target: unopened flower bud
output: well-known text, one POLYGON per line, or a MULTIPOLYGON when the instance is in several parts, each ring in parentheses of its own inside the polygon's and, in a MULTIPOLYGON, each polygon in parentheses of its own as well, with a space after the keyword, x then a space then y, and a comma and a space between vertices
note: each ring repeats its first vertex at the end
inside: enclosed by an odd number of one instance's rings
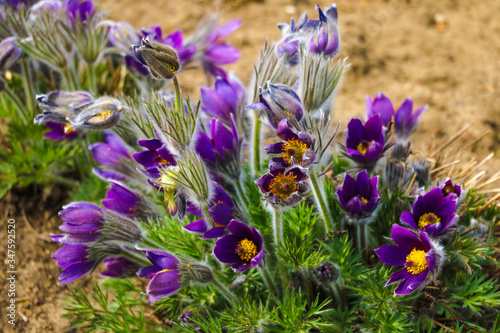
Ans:
POLYGON ((135 52, 136 58, 142 63, 148 67, 153 77, 160 79, 172 79, 180 66, 178 55, 174 49, 166 45, 150 40, 147 37, 142 39, 141 44, 133 47, 135 52))
POLYGON ((411 153, 411 146, 410 142, 397 142, 393 147, 391 150, 391 157, 396 160, 405 162, 411 153))
POLYGON ((237 277, 229 287, 230 290, 234 290, 240 286, 246 279, 247 276, 245 275, 241 275, 237 277))
POLYGON ((213 279, 213 274, 211 269, 207 266, 199 263, 193 262, 188 262, 187 264, 183 264, 179 265, 179 269, 182 275, 189 278, 193 281, 205 284, 210 283, 213 279))
POLYGON ((411 177, 413 177, 413 174, 416 174, 416 183, 417 183, 419 187, 421 187, 425 186, 430 183, 430 172, 431 166, 429 161, 427 160, 415 160, 411 165, 411 177))
POLYGON ((335 283, 337 280, 339 276, 339 271, 337 267, 333 264, 329 262, 324 262, 319 265, 313 268, 312 267, 313 274, 319 282, 324 283, 335 283))

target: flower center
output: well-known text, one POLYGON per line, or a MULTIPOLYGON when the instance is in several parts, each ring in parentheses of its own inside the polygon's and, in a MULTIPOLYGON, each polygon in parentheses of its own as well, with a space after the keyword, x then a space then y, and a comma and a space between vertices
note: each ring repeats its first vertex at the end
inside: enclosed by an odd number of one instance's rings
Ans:
POLYGON ((446 196, 451 193, 455 193, 456 194, 457 192, 454 186, 450 185, 446 185, 443 189, 442 193, 443 193, 444 196, 446 196))
POLYGON ((418 224, 419 229, 423 229, 426 226, 430 224, 435 224, 440 223, 440 218, 438 217, 433 213, 424 213, 420 218, 418 224))
POLYGON ((64 129, 64 133, 67 134, 71 134, 71 133, 75 132, 75 130, 72 124, 68 122, 66 123, 65 124, 64 129))
POLYGON ((245 238, 238 243, 235 251, 242 260, 249 261, 257 254, 257 246, 251 241, 246 238, 245 238))
POLYGON ((288 163, 292 162, 291 161, 292 156, 297 160, 299 164, 302 164, 302 157, 307 148, 306 144, 301 141, 297 139, 291 139, 293 140, 286 141, 283 146, 281 156, 288 163))
POLYGON ((363 141, 359 143, 357 147, 357 151, 361 153, 364 156, 369 148, 371 143, 366 141, 363 141))
POLYGON ((407 271, 412 274, 415 275, 419 274, 428 269, 427 261, 425 257, 425 251, 414 248, 406 258, 406 263, 407 271))
POLYGON ((290 195, 296 191, 298 187, 295 180, 296 176, 290 173, 289 175, 280 174, 273 179, 272 180, 270 185, 270 189, 271 193, 277 197, 284 199, 288 198, 290 195))
POLYGON ((164 269, 160 271, 156 274, 172 271, 173 271, 176 269, 164 269))
POLYGON ((361 201, 365 204, 366 204, 370 201, 364 198, 365 197, 360 197, 361 201))
POLYGON ((170 164, 170 162, 166 160, 162 157, 159 155, 154 158, 154 161, 160 164, 161 165, 168 164, 166 165, 170 164))

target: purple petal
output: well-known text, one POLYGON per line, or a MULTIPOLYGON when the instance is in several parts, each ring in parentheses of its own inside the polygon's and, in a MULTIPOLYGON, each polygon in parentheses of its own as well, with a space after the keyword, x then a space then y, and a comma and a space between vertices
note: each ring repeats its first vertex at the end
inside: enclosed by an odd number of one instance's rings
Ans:
POLYGON ((242 261, 242 260, 236 252, 236 248, 238 243, 241 239, 233 235, 225 235, 217 241, 214 250, 214 254, 217 258, 221 262, 229 264, 242 261))
POLYGON ((207 226, 204 220, 197 220, 183 227, 185 229, 195 233, 205 233, 207 230, 207 226))
POLYGON ((209 210, 209 212, 213 220, 213 221, 219 225, 226 226, 231 221, 233 212, 232 207, 229 206, 224 204, 218 204, 214 206, 212 206, 209 210))
POLYGON ((289 141, 294 139, 298 139, 298 137, 290 128, 288 124, 288 120, 286 119, 282 119, 279 123, 277 127, 277 133, 278 137, 285 141, 289 141))
POLYGON ((168 296, 177 291, 180 287, 180 274, 178 270, 174 270, 172 271, 167 271, 163 272, 161 271, 152 277, 146 289, 146 293, 155 296, 160 296, 164 297, 168 296))
POLYGON ((400 218, 401 222, 405 223, 406 224, 415 230, 419 230, 419 229, 414 219, 413 215, 409 212, 405 211, 406 212, 403 212, 400 218))
POLYGON ((392 274, 389 280, 386 284, 386 286, 399 281, 405 279, 409 278, 412 274, 409 272, 408 273, 407 267, 403 268, 404 269, 399 270, 392 274))
POLYGON ((228 231, 232 234, 237 237, 241 240, 246 238, 247 239, 251 240, 253 238, 253 234, 250 228, 245 224, 236 220, 232 220, 227 227, 228 231))
POLYGON ((222 65, 229 64, 235 62, 240 58, 241 54, 237 48, 232 46, 225 43, 216 44, 211 47, 204 52, 203 57, 203 61, 209 63, 213 65, 222 65))
POLYGON ((104 131, 104 139, 109 146, 114 150, 124 157, 127 158, 131 158, 131 157, 127 149, 127 147, 125 143, 119 136, 108 131, 104 131))
POLYGON ((279 84, 268 84, 270 94, 272 99, 284 110, 294 115, 297 121, 301 120, 303 116, 303 110, 301 101, 297 94, 289 87, 285 85, 279 84))
POLYGON ((389 98, 380 93, 374 99, 371 107, 372 109, 372 113, 369 117, 371 118, 373 115, 378 114, 383 124, 386 126, 391 122, 393 116, 395 115, 393 105, 389 98))
POLYGON ((214 89, 205 87, 201 87, 200 89, 202 104, 203 102, 203 111, 208 114, 220 119, 227 123, 231 122, 230 121, 230 115, 232 110, 231 106, 221 94, 214 89))
POLYGON ((395 243, 401 247, 410 251, 414 249, 420 250, 424 250, 424 246, 422 242, 413 232, 398 225, 393 225, 391 233, 392 238, 395 243))
POLYGON ((71 282, 82 276, 87 273, 93 268, 95 263, 93 262, 89 262, 85 261, 83 262, 74 264, 64 269, 59 276, 60 284, 71 282))
POLYGON ((362 123, 361 120, 354 118, 349 121, 348 126, 346 137, 346 147, 349 148, 356 150, 360 142, 364 140, 364 128, 362 123))
POLYGON ((284 143, 282 142, 278 142, 280 143, 276 143, 268 145, 265 149, 265 151, 269 154, 281 154, 283 151, 284 143))
POLYGON ((384 140, 383 125, 379 115, 375 115, 366 122, 364 126, 364 137, 367 142, 376 141, 382 144, 384 143, 384 140))
POLYGON ((382 245, 379 249, 375 250, 375 251, 379 258, 381 262, 394 266, 404 266, 406 262, 406 257, 410 254, 411 250, 405 249, 395 245, 382 245))
POLYGON ((139 145, 148 149, 148 150, 155 151, 162 146, 162 142, 158 139, 149 139, 147 140, 140 140, 138 141, 138 145, 139 145))
POLYGON ((395 290, 395 294, 398 295, 405 295, 410 293, 414 290, 421 286, 425 280, 428 274, 428 270, 423 272, 417 275, 412 275, 398 285, 398 286, 395 290))
POLYGON ((226 227, 215 227, 217 228, 213 228, 204 233, 200 238, 203 239, 208 239, 219 238, 223 236, 225 232, 226 227))
POLYGON ((153 275, 164 269, 162 267, 154 265, 151 266, 144 267, 140 268, 137 272, 137 275, 142 278, 151 279, 152 274, 153 275))
POLYGON ((271 182, 274 178, 274 176, 270 174, 264 174, 262 177, 256 180, 255 179, 255 184, 257 184, 260 188, 262 193, 265 193, 270 191, 270 186, 271 182))
POLYGON ((164 269, 177 269, 179 262, 176 257, 166 252, 158 250, 148 250, 150 249, 146 250, 146 255, 150 261, 154 264, 163 268, 164 269))

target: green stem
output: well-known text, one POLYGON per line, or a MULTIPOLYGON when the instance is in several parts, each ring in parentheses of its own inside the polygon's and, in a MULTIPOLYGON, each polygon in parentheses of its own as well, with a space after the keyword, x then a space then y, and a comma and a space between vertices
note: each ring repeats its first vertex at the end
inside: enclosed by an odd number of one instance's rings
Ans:
POLYGON ((63 73, 64 78, 66 82, 66 86, 69 91, 74 91, 76 90, 74 86, 73 87, 73 82, 70 76, 69 69, 68 67, 65 68, 60 71, 63 73))
POLYGON ((285 265, 282 259, 279 254, 280 248, 283 248, 284 246, 283 229, 282 216, 280 211, 276 209, 273 209, 273 224, 274 238, 276 246, 276 253, 278 260, 283 283, 283 289, 288 291, 288 273, 285 265))
POLYGON ((337 282, 333 282, 329 284, 329 288, 333 298, 335 298, 338 302, 339 308, 343 309, 346 307, 345 306, 341 291, 339 282, 337 279, 337 282))
POLYGON ((143 244, 149 247, 156 249, 164 250, 165 248, 159 244, 157 242, 145 237, 144 237, 142 241, 143 244))
POLYGON ((240 304, 240 300, 225 286, 222 284, 214 277, 212 281, 211 282, 214 287, 218 289, 218 290, 226 300, 230 303, 234 305, 236 305, 240 304))
POLYGON ((90 91, 96 94, 97 94, 97 86, 96 69, 93 63, 89 63, 88 65, 87 63, 87 73, 88 87, 90 91))
POLYGON ((33 88, 31 82, 29 71, 28 63, 28 59, 23 58, 21 62, 23 70, 23 84, 26 97, 26 105, 32 117, 34 114, 34 109, 33 88))
POLYGON ((249 201, 244 191, 241 178, 238 178, 236 182, 236 187, 239 195, 244 205, 248 207, 249 203, 249 201))
POLYGON ((147 258, 140 255, 140 254, 125 250, 122 250, 122 255, 133 260, 146 266, 151 266, 152 264, 147 258))
POLYGON ((259 272, 264 280, 266 284, 272 293, 273 295, 277 296, 277 290, 273 281, 270 275, 267 267, 261 267, 259 266, 258 268, 259 272))
POLYGON ((6 82, 5 84, 4 82, 4 90, 3 90, 7 95, 11 101, 15 105, 19 112, 18 112, 21 117, 22 117, 24 125, 28 123, 28 118, 24 111, 25 111, 26 108, 18 97, 11 89, 6 82))
POLYGON ((323 197, 322 193, 317 180, 315 172, 314 171, 309 174, 311 184, 312 184, 313 193, 319 206, 319 210, 325 224, 324 227, 326 232, 332 231, 336 231, 336 228, 332 220, 327 207, 326 202, 323 197))
POLYGON ((261 163, 260 158, 260 148, 261 132, 261 128, 262 122, 260 118, 260 114, 256 112, 254 115, 254 127, 252 145, 251 150, 253 153, 253 175, 255 176, 259 174, 260 170, 261 163))
POLYGON ((204 218, 208 226, 208 229, 210 229, 214 228, 214 223, 208 209, 208 206, 205 204, 202 205, 202 209, 204 217, 204 218))

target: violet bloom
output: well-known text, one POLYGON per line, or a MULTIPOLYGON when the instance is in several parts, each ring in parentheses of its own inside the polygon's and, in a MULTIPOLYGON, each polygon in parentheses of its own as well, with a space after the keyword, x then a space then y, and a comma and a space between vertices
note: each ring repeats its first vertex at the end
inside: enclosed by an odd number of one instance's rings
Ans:
POLYGON ((241 54, 239 50, 236 47, 226 44, 223 39, 238 29, 241 25, 241 19, 234 19, 213 30, 204 41, 203 52, 201 59, 202 65, 206 71, 214 76, 224 76, 225 72, 218 66, 236 62, 240 58, 241 54))
MULTIPOLYGON (((203 219, 195 221, 185 226, 184 229, 188 230, 195 233, 202 233, 201 239, 216 238, 220 237, 225 233, 226 227, 233 217, 234 202, 227 192, 218 184, 214 182, 214 192, 215 194, 209 206, 208 211, 213 223, 214 227, 210 229, 208 223, 203 219)), ((196 216, 203 217, 203 210, 190 202, 189 201, 186 210, 186 211, 196 216)))
POLYGON ((149 296, 149 302, 152 303, 162 298, 170 296, 178 290, 181 286, 181 275, 178 268, 179 262, 177 258, 167 252, 156 250, 145 250, 146 255, 153 265, 141 268, 137 273, 139 277, 148 279, 150 280, 145 291, 149 296))
POLYGON ((431 242, 425 232, 420 232, 419 236, 408 230, 397 225, 393 225, 391 234, 393 241, 398 245, 383 245, 375 251, 381 262, 394 266, 404 266, 404 268, 394 273, 386 285, 401 281, 395 291, 395 295, 405 295, 426 285, 438 275, 445 258, 442 246, 435 242, 431 242))
POLYGON ((85 202, 76 202, 65 205, 58 215, 64 222, 59 228, 68 235, 53 235, 53 240, 63 244, 81 244, 95 241, 99 235, 99 230, 103 223, 103 211, 97 206, 93 204, 85 202))
POLYGON ((245 102, 246 98, 246 92, 244 87, 240 81, 235 76, 230 73, 228 78, 221 77, 217 77, 215 81, 215 89, 207 87, 200 87, 202 105, 201 110, 207 114, 220 120, 230 127, 231 123, 231 116, 236 121, 243 116, 240 109, 245 102))
POLYGON ((24 6, 25 8, 28 4, 29 0, 4 0, 6 1, 2 1, 2 3, 5 3, 11 6, 13 9, 18 10, 22 7, 24 6))
POLYGON ((364 170, 358 174, 356 180, 347 173, 341 189, 337 191, 338 200, 342 207, 349 215, 357 217, 362 217, 371 213, 377 205, 379 199, 378 188, 378 177, 369 178, 366 170, 364 170))
POLYGON ((366 110, 367 118, 371 118, 378 114, 384 126, 388 126, 395 114, 393 105, 390 99, 383 94, 379 92, 372 101, 369 95, 366 96, 366 110))
POLYGON ((348 128, 346 132, 346 142, 345 147, 347 156, 356 162, 362 165, 372 165, 383 156, 385 139, 383 127, 380 116, 376 115, 372 117, 363 125, 359 119, 352 119, 348 124, 348 128))
POLYGON ((30 8, 30 18, 34 19, 37 14, 38 16, 41 12, 48 11, 57 12, 62 8, 63 4, 61 0, 41 0, 43 1, 39 1, 30 8))
POLYGON ((17 37, 10 37, 3 40, 0 44, 0 72, 4 72, 14 65, 22 55, 21 51, 15 44, 17 37))
POLYGON ((325 57, 332 58, 338 54, 340 50, 340 35, 338 25, 338 15, 336 5, 329 6, 325 10, 324 14, 318 4, 316 7, 319 13, 319 22, 311 20, 306 23, 304 27, 306 29, 310 26, 317 26, 309 42, 309 48, 312 53, 321 54, 325 57))
POLYGON ((447 236, 455 225, 458 219, 458 215, 455 213, 457 202, 454 200, 446 200, 442 190, 440 187, 435 187, 423 196, 418 196, 413 206, 413 212, 411 213, 406 211, 402 213, 400 220, 416 231, 424 231, 431 237, 440 237, 447 236))
POLYGON ((461 199, 462 193, 462 187, 459 185, 453 185, 453 183, 451 179, 447 179, 443 184, 439 186, 446 200, 457 200, 461 199))
POLYGON ((53 122, 49 121, 45 123, 47 126, 51 131, 48 133, 44 135, 44 138, 52 139, 53 140, 63 140, 74 139, 78 134, 78 132, 73 129, 70 123, 65 123, 53 122))
POLYGON ((89 18, 93 15, 95 11, 95 7, 93 1, 94 0, 89 0, 82 2, 78 0, 66 0, 63 6, 66 10, 68 20, 73 28, 78 23, 85 24, 89 18))
POLYGON ((293 40, 292 37, 286 37, 277 47, 277 52, 279 57, 284 59, 284 62, 290 66, 294 67, 298 64, 300 60, 300 56, 298 51, 300 42, 297 40, 293 40))
POLYGON ((102 205, 107 209, 111 210, 120 214, 131 217, 136 216, 141 213, 140 209, 142 203, 140 198, 137 193, 125 186, 115 182, 111 182, 111 188, 106 193, 106 199, 101 200, 102 205))
POLYGON ((270 173, 264 175, 254 182, 259 186, 262 193, 264 193, 268 202, 275 205, 290 206, 294 205, 301 201, 304 195, 308 190, 308 184, 304 181, 309 178, 306 174, 308 170, 299 167, 295 167, 287 169, 284 165, 286 165, 282 158, 272 158, 269 164, 270 173))
POLYGON ((260 89, 260 94, 259 96, 260 102, 256 102, 246 107, 249 109, 266 112, 270 123, 276 129, 281 120, 286 119, 290 120, 295 125, 302 119, 304 111, 301 100, 295 92, 288 86, 280 84, 272 84, 268 83, 269 90, 260 89))
POLYGON ((135 261, 130 259, 126 257, 120 256, 122 257, 112 257, 104 259, 103 262, 106 266, 107 270, 100 273, 102 275, 115 278, 122 278, 131 277, 135 276, 137 271, 140 267, 140 264, 135 261))
POLYGON ((214 250, 214 254, 220 262, 231 264, 233 269, 240 272, 244 271, 249 268, 252 268, 260 264, 264 256, 263 239, 259 231, 254 228, 250 229, 247 225, 236 220, 232 220, 227 227, 231 234, 224 236, 217 241, 214 250))
POLYGON ((122 159, 127 160, 131 158, 126 145, 124 141, 117 135, 107 131, 104 134, 104 138, 105 142, 100 142, 93 144, 89 146, 89 150, 90 150, 94 159, 100 164, 107 167, 116 168, 120 168, 122 159))
POLYGON ((310 135, 304 132, 295 133, 290 127, 287 118, 280 121, 277 127, 277 136, 285 142, 278 142, 280 143, 271 144, 266 147, 266 152, 269 154, 280 154, 280 156, 285 161, 287 166, 292 164, 292 156, 298 164, 304 166, 309 166, 314 162, 315 156, 314 152, 310 149, 312 142, 310 135))
POLYGON ((406 139, 416 128, 418 124, 420 118, 423 113, 429 106, 425 105, 414 111, 413 110, 413 102, 411 98, 407 98, 402 104, 396 113, 395 118, 395 133, 399 138, 406 139))
POLYGON ((146 174, 152 177, 156 178, 161 177, 162 173, 161 173, 160 169, 167 167, 172 167, 177 165, 176 159, 174 154, 170 150, 167 145, 163 143, 160 139, 154 138, 153 139, 141 140, 137 143, 142 147, 148 149, 137 153, 133 154, 134 159, 140 164, 146 168, 146 174))
POLYGON ((96 262, 88 259, 88 249, 87 245, 79 244, 74 244, 70 245, 66 245, 57 250, 52 256, 52 258, 59 262, 58 264, 63 270, 59 276, 60 283, 69 283, 88 273, 96 266, 96 262))
POLYGON ((210 133, 211 138, 206 134, 198 131, 195 149, 206 164, 225 175, 233 179, 238 179, 240 175, 240 141, 234 124, 231 119, 231 130, 228 129, 223 123, 216 119, 212 119, 211 134, 210 133))

